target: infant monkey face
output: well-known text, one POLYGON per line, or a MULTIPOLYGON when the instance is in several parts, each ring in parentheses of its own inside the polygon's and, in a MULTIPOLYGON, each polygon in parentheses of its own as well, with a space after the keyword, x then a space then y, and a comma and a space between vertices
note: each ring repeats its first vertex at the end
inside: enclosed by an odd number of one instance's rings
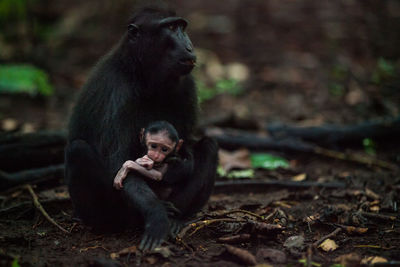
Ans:
POLYGON ((162 132, 154 134, 147 133, 145 139, 146 140, 147 156, 155 162, 158 163, 163 162, 166 157, 175 149, 176 143, 171 140, 166 132, 162 132))

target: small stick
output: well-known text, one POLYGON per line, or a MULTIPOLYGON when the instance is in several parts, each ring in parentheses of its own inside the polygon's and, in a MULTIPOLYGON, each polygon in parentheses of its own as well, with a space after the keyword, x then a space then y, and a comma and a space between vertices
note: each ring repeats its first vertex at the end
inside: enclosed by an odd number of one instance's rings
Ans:
POLYGON ((383 168, 395 171, 398 170, 398 167, 392 163, 377 159, 357 154, 349 153, 345 153, 333 150, 326 149, 321 147, 315 147, 314 149, 314 153, 317 154, 332 158, 338 159, 346 161, 350 161, 369 166, 374 165, 383 168))
POLYGON ((237 223, 243 222, 247 222, 244 220, 240 220, 229 218, 221 218, 217 219, 213 219, 200 221, 192 223, 183 228, 177 236, 180 239, 182 239, 190 229, 195 228, 195 229, 188 235, 191 236, 201 229, 208 225, 215 223, 222 222, 239 222, 237 223))
POLYGON ((264 220, 263 216, 261 216, 252 212, 246 210, 238 209, 234 209, 236 210, 231 210, 217 215, 224 216, 235 213, 242 213, 258 218, 256 219, 264 220))
POLYGON ((322 237, 322 238, 315 242, 313 244, 314 247, 318 247, 321 243, 327 239, 332 237, 336 235, 340 232, 341 232, 342 228, 338 228, 336 229, 331 233, 322 237))
POLYGON ((310 246, 312 245, 308 246, 307 251, 307 267, 311 267, 312 263, 312 246, 310 246))
POLYGON ((366 217, 378 219, 384 220, 395 221, 397 220, 396 216, 391 216, 374 213, 368 212, 360 212, 361 215, 366 217))
POLYGON ((42 205, 40 203, 37 196, 31 186, 32 185, 25 185, 24 188, 28 190, 31 195, 35 206, 49 222, 58 228, 65 233, 69 234, 69 232, 52 219, 44 209, 42 205))

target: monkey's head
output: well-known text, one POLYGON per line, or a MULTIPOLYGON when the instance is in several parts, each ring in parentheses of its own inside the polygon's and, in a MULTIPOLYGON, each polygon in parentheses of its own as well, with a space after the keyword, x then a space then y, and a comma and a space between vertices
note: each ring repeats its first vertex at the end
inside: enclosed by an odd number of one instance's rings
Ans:
POLYGON ((140 137, 143 145, 144 145, 147 152, 147 156, 151 159, 156 163, 160 163, 164 161, 168 156, 177 153, 183 144, 183 140, 179 138, 176 129, 169 123, 165 121, 157 121, 150 124, 146 129, 142 129, 140 137))
POLYGON ((160 75, 168 77, 173 76, 177 77, 188 74, 195 67, 196 58, 192 43, 185 30, 188 24, 186 20, 177 16, 174 11, 152 8, 145 8, 138 12, 130 19, 127 31, 127 38, 137 61, 143 66, 145 70, 155 72, 160 75))

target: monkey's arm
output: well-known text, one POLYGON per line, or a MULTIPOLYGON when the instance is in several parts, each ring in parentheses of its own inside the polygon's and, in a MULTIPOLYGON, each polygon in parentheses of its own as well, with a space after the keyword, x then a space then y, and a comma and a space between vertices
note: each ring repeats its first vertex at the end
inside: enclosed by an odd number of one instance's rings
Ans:
POLYGON ((165 174, 163 179, 163 183, 164 182, 168 184, 175 184, 182 181, 183 179, 187 179, 187 177, 190 177, 193 172, 194 167, 194 163, 192 154, 188 154, 187 158, 183 159, 179 157, 175 157, 172 159, 167 160, 168 164, 168 170, 165 174))
POLYGON ((163 177, 163 173, 161 171, 154 169, 155 168, 149 170, 142 166, 136 163, 135 163, 130 169, 134 170, 146 177, 156 181, 160 181, 163 177))

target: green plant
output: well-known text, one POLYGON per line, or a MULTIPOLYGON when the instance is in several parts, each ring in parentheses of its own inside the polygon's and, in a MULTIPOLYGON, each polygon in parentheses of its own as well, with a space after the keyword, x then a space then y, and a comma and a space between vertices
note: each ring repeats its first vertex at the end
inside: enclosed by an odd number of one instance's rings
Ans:
POLYGON ((364 138, 362 142, 363 143, 364 151, 368 154, 373 156, 376 155, 376 145, 374 141, 372 139, 368 138, 364 138))
POLYGON ((33 96, 37 95, 50 96, 53 92, 53 88, 49 81, 48 76, 46 72, 36 67, 29 65, 0 65, 0 93, 8 93, 12 94, 21 93, 26 93, 33 96))
POLYGON ((380 84, 389 80, 394 77, 395 77, 396 73, 396 68, 394 64, 388 60, 383 59, 382 57, 378 59, 376 67, 373 73, 371 78, 372 82, 376 84, 380 84))
POLYGON ((212 88, 206 86, 203 82, 199 81, 197 82, 198 92, 199 102, 201 103, 203 102, 211 99, 218 95, 226 93, 232 95, 236 96, 241 94, 243 92, 243 88, 242 87, 237 80, 233 79, 222 79, 218 81, 217 81, 214 87, 212 88))
POLYGON ((19 20, 25 19, 27 16, 27 0, 0 0, 0 22, 6 22, 6 21, 14 19, 19 20))
POLYGON ((253 153, 255 154, 251 154, 251 163, 253 168, 258 168, 271 169, 271 170, 279 168, 287 168, 289 167, 289 163, 286 159, 276 156, 271 155, 266 153, 253 153))

